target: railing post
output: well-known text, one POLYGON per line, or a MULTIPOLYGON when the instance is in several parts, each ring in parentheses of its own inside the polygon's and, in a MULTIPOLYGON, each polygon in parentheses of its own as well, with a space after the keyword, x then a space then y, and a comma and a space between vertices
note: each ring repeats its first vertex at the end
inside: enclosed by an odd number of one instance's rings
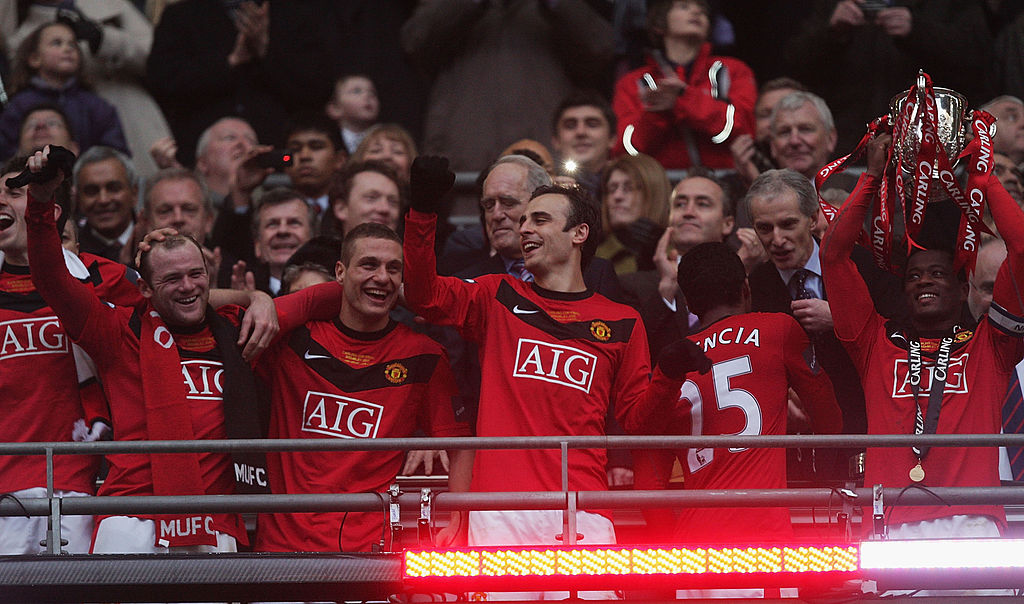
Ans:
POLYGON ((60 554, 62 546, 66 544, 61 535, 61 500, 54 495, 53 447, 46 447, 47 497, 49 501, 49 514, 47 520, 47 526, 46 539, 39 544, 45 546, 48 554, 53 555, 60 554))

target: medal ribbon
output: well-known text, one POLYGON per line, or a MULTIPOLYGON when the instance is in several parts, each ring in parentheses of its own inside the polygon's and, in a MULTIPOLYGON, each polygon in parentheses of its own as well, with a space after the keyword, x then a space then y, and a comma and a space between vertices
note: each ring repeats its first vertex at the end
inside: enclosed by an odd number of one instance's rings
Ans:
MULTIPOLYGON (((921 125, 920 145, 913 171, 914 177, 911 207, 906 226, 908 239, 912 240, 919 234, 923 224, 931 186, 932 176, 935 169, 937 156, 940 155, 937 134, 937 112, 931 78, 926 74, 922 74, 925 85, 923 90, 916 85, 909 92, 903 111, 906 120, 907 128, 911 127, 910 118, 916 107, 921 125)), ((893 137, 895 141, 902 140, 910 133, 905 130, 894 130, 893 137)), ((897 170, 902 172, 902 157, 898 156, 897 170)), ((905 120, 900 120, 899 124, 903 124, 905 120)))
MULTIPOLYGON (((941 341, 932 376, 928 398, 927 409, 927 416, 923 415, 918 401, 922 370, 922 360, 921 343, 919 338, 914 338, 909 341, 909 348, 908 355, 910 384, 914 395, 915 411, 915 424, 914 431, 916 435, 936 433, 948 371, 949 363, 953 341, 953 336, 946 336, 941 341)), ((919 447, 912 447, 920 465, 930 448, 929 444, 919 447)))

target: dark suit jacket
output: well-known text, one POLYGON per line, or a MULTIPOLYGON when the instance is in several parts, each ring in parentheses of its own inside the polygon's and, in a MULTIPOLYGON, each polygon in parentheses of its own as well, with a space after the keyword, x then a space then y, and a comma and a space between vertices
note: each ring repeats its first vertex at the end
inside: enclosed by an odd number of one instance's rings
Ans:
MULTIPOLYGON (((845 433, 862 434, 866 433, 866 420, 863 389, 855 368, 846 351, 833 332, 814 335, 813 340, 816 356, 822 369, 827 373, 833 384, 837 399, 842 410, 845 433)), ((791 304, 792 300, 788 287, 783 281, 774 264, 769 261, 756 267, 748 277, 752 296, 752 310, 756 312, 778 312, 792 315, 791 304)))
POLYGON ((666 306, 658 289, 660 276, 657 270, 648 270, 622 275, 620 280, 626 292, 632 299, 632 304, 642 316, 647 333, 652 363, 657 361, 659 352, 666 346, 688 335, 690 331, 689 316, 685 302, 681 295, 677 295, 675 300, 677 310, 674 312, 666 306))
POLYGON ((103 257, 114 262, 120 262, 120 254, 122 247, 119 243, 107 244, 103 240, 90 226, 85 225, 80 227, 78 235, 80 252, 88 253, 103 257))

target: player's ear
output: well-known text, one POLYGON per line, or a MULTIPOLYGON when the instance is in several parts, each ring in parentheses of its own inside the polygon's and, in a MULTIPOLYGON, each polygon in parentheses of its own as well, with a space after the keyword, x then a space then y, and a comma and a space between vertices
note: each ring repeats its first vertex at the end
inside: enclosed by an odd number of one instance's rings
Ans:
POLYGON ((335 269, 335 278, 338 283, 343 283, 343 279, 344 273, 346 269, 345 265, 339 260, 336 264, 335 269))
POLYGON ((575 244, 582 244, 589 238, 590 226, 586 223, 582 223, 573 227, 573 231, 572 242, 575 244))
POLYGON ((154 291, 150 285, 145 279, 140 276, 137 280, 137 286, 142 296, 146 298, 150 298, 154 295, 154 291))

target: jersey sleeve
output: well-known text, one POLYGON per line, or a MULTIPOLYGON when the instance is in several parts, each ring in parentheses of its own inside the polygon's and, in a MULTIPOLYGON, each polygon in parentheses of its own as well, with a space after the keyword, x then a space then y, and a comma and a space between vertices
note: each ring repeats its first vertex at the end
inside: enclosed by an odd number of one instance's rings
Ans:
POLYGON ((421 418, 421 425, 427 434, 434 437, 449 437, 472 436, 470 425, 456 421, 453 400, 457 392, 454 377, 446 354, 441 350, 436 367, 426 388, 424 412, 421 418))
POLYGON ((88 268, 91 275, 98 275, 98 282, 94 283, 94 292, 100 299, 118 306, 141 308, 145 305, 145 300, 141 294, 135 282, 138 276, 135 271, 120 263, 112 261, 102 257, 89 254, 80 254, 81 258, 88 268))
POLYGON ((300 326, 310 321, 319 320, 329 320, 339 315, 343 293, 342 286, 336 281, 311 286, 297 292, 276 298, 274 302, 277 312, 280 329, 277 337, 281 338, 300 326))
POLYGON ((803 355, 809 344, 806 334, 797 321, 788 315, 779 315, 779 320, 784 322, 784 332, 783 354, 788 382, 804 404, 811 417, 815 433, 828 434, 840 433, 842 429, 842 416, 831 381, 824 371, 812 371, 803 355))
POLYGON ((108 402, 100 384, 96 379, 91 379, 79 384, 79 396, 81 401, 83 412, 87 425, 90 425, 96 421, 102 421, 111 426, 111 415, 108 402))
POLYGON ((648 434, 665 433, 672 425, 665 418, 674 415, 679 393, 683 380, 668 377, 659 368, 655 368, 652 374, 645 330, 642 321, 638 320, 634 327, 634 331, 624 352, 623 359, 615 376, 613 388, 616 418, 628 434, 648 434))
POLYGON ((404 260, 405 298, 410 308, 431 323, 456 326, 467 337, 485 333, 486 327, 486 302, 488 298, 488 290, 475 281, 439 276, 436 270, 434 243, 436 216, 409 209, 405 225, 404 260))
POLYGON ((1003 370, 1010 371, 1019 362, 1024 354, 1024 268, 1024 213, 993 174, 988 176, 986 196, 994 222, 1007 248, 1007 256, 999 269, 993 288, 993 298, 987 315, 989 323, 994 326, 993 337, 1004 339, 1009 346, 1001 345, 994 347, 1003 370))
POLYGON ((32 199, 30 194, 27 206, 26 215, 28 238, 28 252, 33 284, 58 317, 68 334, 93 356, 105 350, 108 339, 120 331, 120 323, 112 309, 100 301, 90 287, 75 279, 67 270, 59 237, 55 225, 53 201, 39 202, 32 199))
POLYGON ((879 178, 865 172, 861 177, 855 189, 825 233, 820 250, 820 255, 826 293, 832 313, 835 333, 840 340, 848 343, 853 342, 861 351, 856 353, 851 350, 851 356, 863 356, 864 350, 873 340, 873 332, 870 328, 878 320, 868 287, 851 257, 870 203, 878 190, 879 178))

